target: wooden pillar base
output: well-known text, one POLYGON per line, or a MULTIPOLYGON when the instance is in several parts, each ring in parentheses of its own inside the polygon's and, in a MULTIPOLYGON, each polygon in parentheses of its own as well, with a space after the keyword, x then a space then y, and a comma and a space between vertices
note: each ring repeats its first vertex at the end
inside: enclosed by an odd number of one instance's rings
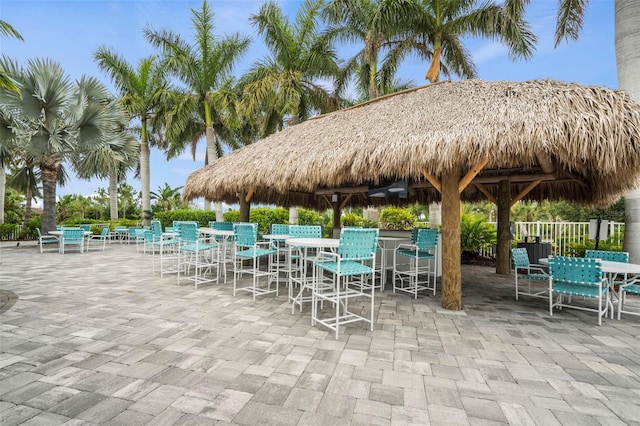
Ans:
POLYGON ((442 269, 442 308, 450 310, 460 310, 463 308, 462 303, 461 289, 462 285, 461 278, 461 251, 460 228, 461 212, 460 195, 458 189, 460 178, 460 170, 457 168, 442 176, 442 269))

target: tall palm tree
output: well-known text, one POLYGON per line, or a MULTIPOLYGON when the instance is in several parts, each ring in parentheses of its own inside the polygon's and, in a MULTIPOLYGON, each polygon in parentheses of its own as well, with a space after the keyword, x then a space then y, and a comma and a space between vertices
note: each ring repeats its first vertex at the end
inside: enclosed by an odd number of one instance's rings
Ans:
MULTIPOLYGON (((235 34, 220 38, 213 34, 213 13, 205 0, 200 11, 192 10, 192 21, 195 31, 195 42, 192 46, 180 36, 169 30, 154 31, 150 26, 143 31, 147 39, 153 46, 161 49, 163 54, 163 66, 186 86, 186 92, 179 98, 173 102, 173 107, 167 116, 166 138, 171 143, 176 143, 183 146, 185 139, 194 143, 198 140, 193 138, 198 132, 186 131, 193 128, 200 115, 204 118, 204 126, 206 138, 206 153, 205 164, 214 161, 221 153, 217 149, 215 127, 215 122, 222 123, 227 106, 226 97, 220 90, 228 80, 237 62, 246 51, 250 42, 249 38, 235 34)), ((218 217, 222 220, 222 208, 219 202, 216 208, 218 217)))
POLYGON ((34 157, 42 176, 43 188, 43 220, 42 227, 44 232, 55 230, 56 190, 59 169, 62 163, 78 152, 85 152, 105 143, 119 123, 113 118, 113 110, 108 101, 108 90, 95 78, 82 76, 78 82, 72 82, 58 63, 45 59, 33 59, 28 61, 28 67, 15 74, 21 89, 21 94, 5 90, 0 98, 0 104, 14 115, 14 121, 19 149, 26 154, 34 157))
MULTIPOLYGON (((615 47, 619 87, 628 92, 633 100, 640 103, 640 77, 638 73, 640 66, 640 25, 640 3, 633 0, 615 0, 615 47)), ((625 233, 623 249, 630 253, 630 261, 640 264, 640 186, 625 195, 625 233)))
POLYGON ((323 0, 306 0, 298 10, 293 24, 283 13, 277 3, 269 2, 262 5, 258 14, 251 16, 250 20, 257 29, 269 51, 270 55, 256 62, 242 79, 248 111, 264 110, 266 106, 275 104, 280 117, 281 127, 285 125, 284 121, 287 116, 289 124, 295 124, 306 119, 315 111, 328 111, 338 108, 332 93, 320 83, 321 79, 332 79, 336 77, 339 70, 337 55, 327 38, 320 35, 318 18, 323 4, 323 0))
MULTIPOLYGON (((5 168, 13 164, 14 158, 18 156, 17 149, 17 145, 16 136, 12 130, 13 123, 14 119, 10 111, 8 111, 0 102, 0 141, 3 141, 0 144, 0 223, 4 223, 5 219, 4 212, 6 181, 6 173, 5 168)), ((0 95, 4 91, 0 88, 0 95)), ((10 90, 8 87, 3 90, 10 90)))
MULTIPOLYGON (((140 169, 143 224, 150 225, 150 141, 154 140, 150 137, 150 133, 159 131, 153 124, 159 123, 153 118, 158 118, 162 102, 168 98, 170 90, 164 69, 160 64, 156 57, 152 56, 140 60, 136 68, 129 64, 124 57, 105 47, 100 47, 94 56, 100 68, 108 74, 117 88, 121 97, 121 102, 130 114, 131 118, 139 120, 140 124, 140 169)), ((110 192, 117 184, 117 176, 110 175, 110 192)), ((112 213, 117 210, 117 204, 114 208, 112 203, 112 213)), ((117 203, 117 197, 114 198, 113 202, 117 203)))
POLYGON ((19 167, 13 169, 7 182, 7 186, 14 189, 25 196, 24 222, 28 223, 31 217, 32 209, 32 203, 35 197, 41 198, 42 196, 39 186, 41 180, 39 171, 36 169, 36 165, 33 157, 29 157, 21 159, 19 167))
MULTIPOLYGON (((306 119, 315 112, 323 112, 337 109, 338 105, 336 98, 328 89, 321 84, 322 79, 335 79, 339 70, 337 55, 328 38, 321 36, 318 17, 323 6, 323 0, 306 0, 297 11, 294 22, 290 22, 276 2, 269 2, 262 5, 258 13, 250 18, 270 52, 268 56, 256 62, 241 80, 244 89, 245 109, 248 116, 255 116, 259 110, 263 115, 267 126, 263 130, 263 135, 276 130, 281 130, 286 124, 294 125, 306 119)), ((297 211, 294 207, 290 212, 289 223, 297 223, 297 211)))
POLYGON ((415 16, 409 18, 410 30, 394 41, 393 46, 385 61, 387 67, 394 69, 402 58, 411 51, 431 62, 425 78, 431 82, 439 81, 442 70, 447 75, 454 74, 464 78, 472 78, 477 74, 471 56, 462 43, 462 37, 471 35, 500 41, 507 46, 510 55, 513 59, 528 58, 533 54, 537 38, 531 31, 528 24, 524 19, 524 6, 521 0, 507 0, 501 5, 492 1, 479 4, 474 0, 415 0, 419 10, 415 16))
POLYGON ((372 99, 392 91, 393 73, 381 72, 379 63, 382 52, 390 47, 391 40, 407 29, 408 18, 415 15, 419 10, 414 1, 410 0, 331 0, 321 13, 329 25, 325 33, 327 40, 361 44, 363 48, 347 61, 337 82, 337 87, 340 92, 351 76, 355 76, 358 90, 367 93, 367 98, 372 99))
MULTIPOLYGON (((628 92, 633 100, 640 103, 640 76, 637 71, 640 67, 640 25, 640 3, 636 0, 615 0, 615 46, 619 88, 628 92)), ((588 0, 558 0, 557 23, 556 22, 555 43, 556 48, 564 40, 576 40, 583 25, 583 18, 588 5, 588 0)), ((630 253, 630 261, 640 264, 640 186, 625 195, 625 233, 623 249, 630 253)), ((521 7, 528 4, 530 0, 519 0, 521 7)))
POLYGON ((125 178, 128 171, 137 168, 140 156, 140 146, 134 136, 123 129, 129 120, 129 116, 123 112, 120 118, 121 131, 113 134, 111 139, 104 145, 91 150, 72 160, 78 172, 78 177, 82 179, 90 179, 94 177, 109 179, 110 220, 118 220, 118 208, 117 185, 125 178))

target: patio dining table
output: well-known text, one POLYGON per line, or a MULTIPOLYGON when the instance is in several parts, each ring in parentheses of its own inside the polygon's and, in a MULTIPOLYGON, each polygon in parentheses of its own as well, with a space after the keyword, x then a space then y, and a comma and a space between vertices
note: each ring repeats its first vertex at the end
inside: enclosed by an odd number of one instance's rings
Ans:
POLYGON ((289 249, 289 265, 288 270, 290 271, 289 282, 289 300, 292 305, 292 313, 296 304, 298 304, 301 310, 303 302, 311 302, 311 296, 304 297, 304 290, 312 290, 313 277, 307 277, 307 263, 312 260, 309 256, 308 249, 329 249, 334 250, 338 248, 340 240, 331 238, 289 238, 284 241, 289 249), (299 267, 296 273, 292 268, 291 263, 294 258, 294 251, 299 251, 299 267), (294 284, 299 284, 299 290, 297 294, 294 294, 294 284))

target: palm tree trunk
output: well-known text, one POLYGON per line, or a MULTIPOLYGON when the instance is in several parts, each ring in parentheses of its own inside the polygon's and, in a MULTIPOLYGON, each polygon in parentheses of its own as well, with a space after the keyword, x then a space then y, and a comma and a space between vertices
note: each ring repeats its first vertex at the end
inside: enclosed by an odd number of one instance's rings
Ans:
MULTIPOLYGON (((618 79, 620 89, 627 91, 635 102, 640 102, 640 62, 640 27, 638 23, 640 19, 640 3, 636 0, 615 0, 615 44, 618 79)), ((640 264, 640 187, 639 187, 625 195, 625 232, 623 250, 629 252, 631 262, 640 264)))
POLYGON ((142 219, 143 226, 150 226, 151 215, 150 198, 150 152, 147 133, 146 123, 142 122, 142 128, 140 158, 141 189, 142 219))
POLYGON ((109 188, 110 210, 110 220, 114 221, 118 221, 118 202, 117 185, 118 181, 117 176, 117 171, 111 171, 109 178, 109 188))
POLYGON ((56 196, 57 174, 57 167, 43 162, 40 165, 41 174, 43 189, 43 207, 42 230, 43 234, 56 230, 56 196))
POLYGON ((33 192, 31 188, 29 188, 26 193, 25 206, 24 222, 27 223, 30 221, 32 212, 32 208, 33 192))
MULTIPOLYGON (((218 158, 216 147, 215 139, 215 135, 214 131, 212 127, 208 126, 206 129, 206 151, 205 166, 209 164, 218 158)), ((215 205, 216 213, 216 221, 221 221, 224 219, 218 219, 222 217, 222 203, 216 201, 215 205)), ((211 201, 206 199, 204 201, 204 210, 207 211, 211 210, 211 201)))
POLYGON ((4 167, 0 167, 0 223, 4 223, 4 209, 5 201, 6 181, 6 173, 4 169, 4 167))

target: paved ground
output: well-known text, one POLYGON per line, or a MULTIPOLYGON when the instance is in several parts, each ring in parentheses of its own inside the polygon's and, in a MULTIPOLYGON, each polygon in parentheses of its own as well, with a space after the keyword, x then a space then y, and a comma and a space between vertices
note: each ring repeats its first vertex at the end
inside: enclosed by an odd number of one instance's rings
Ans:
POLYGON ((452 313, 439 309, 439 297, 421 297, 415 301, 405 294, 383 293, 376 301, 377 319, 373 333, 358 324, 346 327, 337 342, 329 331, 311 326, 308 310, 292 315, 285 296, 267 296, 254 303, 246 293, 233 297, 230 285, 214 285, 195 289, 190 285, 177 286, 175 275, 162 278, 151 273, 151 258, 126 245, 111 245, 106 252, 40 254, 34 246, 13 245, 0 248, 0 289, 4 290, 2 304, 18 297, 0 316, 0 421, 1 425, 28 424, 241 424, 319 424, 404 424, 543 425, 640 424, 640 330, 638 318, 608 319, 598 328, 594 314, 567 309, 549 318, 544 301, 513 301, 512 281, 485 267, 463 267, 464 312, 452 313))

